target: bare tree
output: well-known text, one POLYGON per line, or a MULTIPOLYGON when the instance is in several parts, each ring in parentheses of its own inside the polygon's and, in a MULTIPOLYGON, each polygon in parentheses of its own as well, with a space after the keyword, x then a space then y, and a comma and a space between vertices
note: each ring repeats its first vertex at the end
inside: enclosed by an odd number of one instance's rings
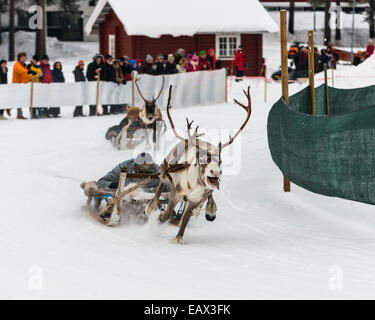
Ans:
POLYGON ((366 19, 369 24, 369 36, 370 38, 374 38, 375 36, 375 0, 366 0, 365 3, 366 1, 369 5, 367 12, 367 15, 366 19))
POLYGON ((15 59, 15 0, 9 0, 9 55, 8 59, 11 61, 14 61, 15 59))
POLYGON ((329 22, 330 20, 330 0, 325 0, 325 10, 324 29, 324 43, 327 44, 331 41, 331 31, 329 22))
POLYGON ((37 0, 38 4, 42 9, 42 28, 40 29, 38 28, 36 32, 36 40, 35 53, 40 57, 41 57, 46 54, 46 4, 46 0, 37 0))
POLYGON ((340 27, 341 27, 339 24, 341 11, 341 2, 340 0, 336 0, 337 13, 336 20, 335 41, 336 40, 341 40, 341 31, 340 27))
POLYGON ((294 20, 295 6, 295 2, 294 0, 290 0, 289 5, 289 23, 288 27, 289 33, 294 34, 294 20))

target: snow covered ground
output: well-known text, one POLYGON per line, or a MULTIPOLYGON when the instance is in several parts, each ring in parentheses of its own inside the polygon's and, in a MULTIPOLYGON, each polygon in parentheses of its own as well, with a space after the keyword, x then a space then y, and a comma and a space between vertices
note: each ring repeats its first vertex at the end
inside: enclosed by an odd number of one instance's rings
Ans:
MULTIPOLYGON (((253 115, 241 138, 241 166, 237 175, 224 175, 221 190, 214 195, 218 206, 218 218, 212 223, 205 221, 204 215, 191 221, 185 234, 186 246, 172 244, 171 240, 177 232, 176 227, 166 224, 161 226, 156 220, 156 214, 146 225, 126 224, 113 228, 104 227, 80 208, 86 202, 79 186, 81 181, 98 179, 114 166, 133 155, 131 151, 116 151, 104 138, 106 128, 121 121, 121 116, 72 119, 71 108, 63 108, 63 119, 24 121, 9 120, 0 122, 0 193, 1 197, 0 244, 0 298, 65 298, 187 299, 308 298, 374 298, 375 282, 375 214, 373 206, 317 195, 292 185, 292 192, 287 194, 282 191, 282 176, 271 158, 267 143, 266 123, 269 110, 281 93, 280 83, 269 83, 268 102, 263 102, 263 82, 251 80, 240 83, 230 82, 230 98, 244 99, 241 90, 252 84, 253 115)), ((176 126, 184 128, 186 114, 203 128, 237 128, 244 116, 243 111, 229 102, 229 105, 201 106, 173 110, 176 126)), ((374 84, 375 57, 370 59, 358 67, 339 66, 335 83, 339 87, 355 87, 374 84)), ((280 62, 278 41, 266 41, 265 56, 276 69, 280 62)), ((307 85, 291 84, 291 95, 307 85)), ((63 65, 72 65, 73 58, 62 58, 63 65)))

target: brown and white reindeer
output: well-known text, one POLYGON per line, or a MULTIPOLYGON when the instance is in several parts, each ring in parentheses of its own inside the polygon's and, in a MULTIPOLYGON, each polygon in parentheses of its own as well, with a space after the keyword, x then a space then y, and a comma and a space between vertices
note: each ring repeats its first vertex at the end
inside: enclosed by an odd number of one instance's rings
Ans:
POLYGON ((144 102, 144 104, 139 114, 139 117, 143 125, 147 135, 147 129, 153 129, 153 143, 157 143, 157 138, 160 138, 161 134, 165 132, 166 128, 162 115, 161 111, 156 103, 163 91, 165 82, 165 78, 163 74, 163 80, 161 89, 159 93, 155 99, 155 96, 150 100, 145 99, 138 85, 139 78, 135 80, 136 87, 140 95, 144 102))
POLYGON ((171 218, 175 207, 178 202, 183 201, 186 203, 180 224, 180 228, 176 238, 176 243, 183 243, 183 237, 185 229, 192 215, 199 212, 206 200, 207 204, 205 210, 207 220, 211 221, 215 220, 217 208, 213 196, 213 191, 220 188, 220 179, 222 175, 221 162, 221 153, 223 149, 233 143, 249 121, 251 114, 251 106, 250 87, 244 92, 248 101, 247 106, 234 99, 234 102, 246 111, 246 119, 233 137, 229 136, 229 141, 225 143, 220 143, 216 146, 198 138, 203 135, 198 134, 198 126, 192 135, 190 131, 192 124, 187 118, 187 126, 188 138, 181 137, 177 132, 170 114, 171 104, 172 86, 170 86, 167 110, 168 118, 172 129, 175 135, 181 142, 176 145, 164 160, 160 167, 160 183, 153 199, 147 206, 145 210, 146 215, 150 216, 152 212, 158 208, 160 195, 165 184, 170 183, 172 187, 168 198, 169 200, 167 209, 159 215, 159 220, 164 223, 171 218))

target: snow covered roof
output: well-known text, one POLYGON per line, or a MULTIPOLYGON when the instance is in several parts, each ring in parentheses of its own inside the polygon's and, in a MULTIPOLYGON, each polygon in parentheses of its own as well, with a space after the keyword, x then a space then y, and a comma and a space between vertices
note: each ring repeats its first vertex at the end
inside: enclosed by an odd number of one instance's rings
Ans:
POLYGON ((180 36, 191 36, 198 33, 214 33, 229 32, 233 33, 274 32, 278 31, 278 27, 274 21, 258 0, 233 0, 226 2, 219 2, 215 0, 189 0, 184 7, 183 3, 176 5, 167 3, 160 5, 153 0, 132 1, 116 0, 100 0, 92 15, 88 21, 85 28, 85 33, 90 34, 96 24, 100 24, 103 20, 105 14, 112 8, 120 20, 123 24, 128 35, 143 35, 156 38, 166 34, 170 34, 175 37, 180 36))

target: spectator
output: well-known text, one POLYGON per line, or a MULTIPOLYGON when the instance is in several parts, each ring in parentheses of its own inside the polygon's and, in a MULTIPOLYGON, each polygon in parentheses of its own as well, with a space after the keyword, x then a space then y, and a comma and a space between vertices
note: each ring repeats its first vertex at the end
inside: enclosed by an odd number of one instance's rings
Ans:
POLYGON ((204 50, 203 49, 200 53, 199 62, 199 68, 201 71, 210 70, 211 70, 211 65, 209 61, 207 56, 207 52, 204 50))
POLYGON ((181 59, 186 57, 186 53, 185 49, 179 48, 181 49, 178 49, 174 55, 175 57, 175 61, 176 65, 178 65, 181 59))
MULTIPOLYGON (((54 67, 51 73, 52 77, 52 82, 55 83, 63 83, 65 82, 65 78, 62 70, 62 66, 61 62, 55 62, 54 67)), ((53 117, 58 118, 60 117, 60 108, 56 107, 52 107, 51 109, 50 107, 50 113, 53 117)))
POLYGON ((216 58, 216 54, 215 50, 211 48, 211 49, 208 50, 208 58, 210 62, 211 68, 213 70, 221 69, 222 62, 221 60, 216 58))
POLYGON ((324 69, 324 64, 327 64, 327 67, 330 68, 331 68, 332 59, 333 59, 332 55, 329 50, 325 49, 322 49, 321 52, 320 58, 320 62, 321 68, 323 67, 324 69))
POLYGON ((165 69, 165 74, 174 74, 178 73, 178 69, 177 71, 176 67, 174 54, 169 54, 165 69))
POLYGON ((242 81, 242 79, 238 79, 243 77, 245 68, 246 54, 244 53, 242 45, 240 45, 236 53, 235 58, 236 76, 237 77, 236 82, 241 81, 242 81))
MULTIPOLYGON (((84 69, 85 65, 83 60, 80 60, 75 68, 73 72, 74 76, 75 82, 86 82, 86 78, 84 74, 84 69)), ((75 111, 74 109, 73 117, 84 117, 83 112, 83 106, 76 106, 75 111)))
MULTIPOLYGON (((93 57, 93 61, 88 65, 86 73, 86 77, 88 81, 97 81, 99 75, 100 79, 104 79, 104 59, 102 55, 98 54, 93 57)), ((91 116, 95 116, 96 112, 96 106, 94 105, 90 105, 90 111, 89 115, 91 116)))
POLYGON ((166 63, 165 62, 164 56, 163 54, 159 54, 157 57, 156 65, 156 69, 155 73, 156 75, 160 75, 165 74, 166 63))
MULTIPOLYGON (((40 83, 42 80, 44 75, 42 70, 39 64, 39 57, 36 55, 34 55, 31 60, 31 61, 27 66, 27 70, 32 70, 37 74, 33 75, 28 75, 30 76, 29 80, 31 81, 29 82, 40 83)), ((37 119, 41 117, 42 113, 42 108, 33 108, 32 111, 32 117, 33 119, 37 119)))
POLYGON ((152 56, 148 54, 146 57, 145 63, 143 67, 143 72, 144 74, 155 75, 156 71, 156 64, 155 66, 153 58, 152 56))
POLYGON ((373 55, 375 48, 375 47, 372 40, 370 39, 368 42, 368 44, 366 48, 367 56, 367 57, 371 57, 369 56, 373 55))
MULTIPOLYGON (((43 72, 43 74, 42 83, 46 84, 50 84, 52 81, 52 74, 49 62, 49 58, 47 54, 43 55, 41 59, 40 66, 43 72)), ((47 108, 42 108, 41 113, 42 113, 41 117, 47 117, 47 118, 51 117, 50 111, 49 108, 45 107, 47 108)))
MULTIPOLYGON (((122 72, 120 60, 114 60, 113 64, 114 74, 115 72, 114 82, 118 85, 122 85, 126 84, 126 81, 123 72, 122 72)), ((113 114, 117 114, 121 113, 121 111, 122 105, 113 105, 112 104, 110 113, 113 114)))
MULTIPOLYGON (((5 60, 1 60, 0 63, 0 84, 7 84, 8 82, 8 78, 7 80, 8 74, 7 61, 5 60)), ((8 119, 4 117, 4 109, 1 109, 0 112, 0 120, 6 120, 8 119)))
POLYGON ((187 72, 192 72, 199 71, 199 57, 197 55, 193 55, 191 58, 191 59, 187 67, 187 72))
MULTIPOLYGON (((24 84, 29 82, 29 74, 36 75, 36 71, 28 70, 26 65, 27 55, 25 52, 22 52, 18 54, 17 61, 14 66, 13 69, 13 74, 12 83, 24 83, 24 84)), ((23 116, 21 108, 17 108, 17 119, 25 120, 26 118, 23 116)), ((7 113, 10 115, 10 112, 7 113)))
POLYGON ((208 59, 210 63, 211 69, 214 70, 216 69, 216 54, 214 49, 210 48, 208 51, 208 59))
MULTIPOLYGON (((116 78, 115 71, 113 65, 113 58, 111 55, 107 54, 105 57, 104 70, 104 76, 102 79, 103 81, 108 82, 116 82, 116 78)), ((103 113, 103 115, 109 115, 108 105, 102 105, 103 113)), ((111 109, 113 112, 112 106, 111 109)))
POLYGON ((137 60, 136 58, 137 68, 137 72, 139 73, 143 73, 143 60, 139 58, 137 60))
POLYGON ((125 56, 121 58, 120 57, 121 68, 122 70, 126 81, 130 81, 132 79, 131 76, 132 71, 130 66, 129 63, 129 57, 125 56))
POLYGON ((129 62, 130 67, 132 71, 138 71, 138 67, 137 62, 135 59, 130 59, 129 62))
POLYGON ((187 59, 185 58, 181 58, 179 62, 176 67, 178 71, 178 73, 185 73, 187 72, 186 67, 187 63, 187 59))

